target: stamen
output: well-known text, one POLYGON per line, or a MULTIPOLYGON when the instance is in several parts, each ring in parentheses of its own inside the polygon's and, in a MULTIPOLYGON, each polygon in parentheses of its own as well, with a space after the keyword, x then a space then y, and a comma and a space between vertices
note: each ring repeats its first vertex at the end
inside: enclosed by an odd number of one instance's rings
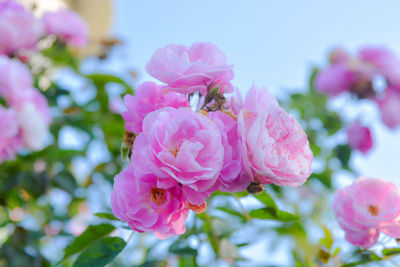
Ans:
POLYGON ((379 215, 379 208, 376 206, 372 205, 368 205, 368 211, 371 215, 375 216, 379 215))
POLYGON ((163 189, 156 188, 152 188, 150 191, 150 196, 152 201, 158 206, 162 206, 167 200, 166 196, 165 195, 165 190, 163 189))

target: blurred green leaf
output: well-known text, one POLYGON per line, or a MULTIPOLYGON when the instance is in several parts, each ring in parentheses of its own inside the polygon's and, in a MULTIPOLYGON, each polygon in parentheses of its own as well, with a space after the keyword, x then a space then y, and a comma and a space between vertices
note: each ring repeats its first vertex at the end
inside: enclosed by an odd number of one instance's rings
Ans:
POLYGON ((217 207, 216 209, 220 210, 231 215, 233 215, 240 218, 243 223, 244 221, 245 223, 246 219, 245 215, 229 207, 217 207))
POLYGON ((267 208, 262 208, 253 210, 249 212, 250 217, 260 219, 272 220, 276 220, 280 221, 287 222, 298 220, 300 219, 297 215, 289 213, 284 211, 276 210, 274 208, 266 207, 267 208))
POLYGON ((169 247, 169 251, 172 253, 177 254, 183 256, 197 256, 198 252, 194 249, 190 247, 184 242, 181 241, 183 240, 179 240, 173 244, 169 247))
POLYGON ((343 168, 348 169, 349 167, 349 161, 351 157, 351 153, 352 151, 349 145, 337 145, 335 148, 335 153, 337 157, 340 161, 341 163, 343 168))
POLYGON ((329 252, 331 248, 333 243, 333 238, 331 233, 327 227, 323 226, 322 226, 324 233, 324 237, 320 239, 320 242, 329 252))
POLYGON ((271 196, 265 191, 263 191, 263 192, 257 195, 254 195, 255 199, 256 197, 257 199, 268 207, 270 207, 276 209, 277 209, 276 203, 275 202, 271 196))
POLYGON ((92 225, 88 226, 86 230, 79 236, 75 238, 71 244, 67 246, 64 250, 65 254, 63 258, 60 262, 64 261, 66 259, 74 254, 75 254, 79 252, 92 243, 100 238, 107 235, 112 232, 115 228, 115 227, 109 224, 101 224, 97 225, 92 225))
POLYGON ((96 241, 90 246, 81 253, 76 260, 73 265, 73 267, 91 267, 93 266, 100 267, 104 266, 112 261, 126 246, 126 242, 122 238, 116 237, 107 237, 96 241))
POLYGON ((385 256, 391 256, 400 254, 400 248, 385 248, 382 250, 382 254, 385 256))
POLYGON ((95 213, 94 215, 100 218, 102 218, 115 221, 120 221, 119 219, 115 217, 112 213, 95 213))
POLYGON ((112 75, 106 74, 89 74, 91 75, 86 75, 86 79, 87 78, 91 80, 96 84, 99 85, 103 85, 110 82, 117 83, 123 85, 127 90, 127 92, 132 94, 134 91, 125 81, 118 77, 112 75))

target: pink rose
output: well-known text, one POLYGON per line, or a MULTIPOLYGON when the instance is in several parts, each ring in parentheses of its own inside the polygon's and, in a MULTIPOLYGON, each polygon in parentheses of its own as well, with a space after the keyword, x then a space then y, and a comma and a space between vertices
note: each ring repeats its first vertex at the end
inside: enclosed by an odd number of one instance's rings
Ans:
POLYGON ((391 85, 400 86, 400 59, 393 53, 385 47, 366 47, 359 50, 359 57, 364 61, 372 64, 378 68, 380 73, 384 76, 390 86, 391 85))
POLYGON ((126 111, 126 108, 122 99, 120 96, 116 96, 112 98, 111 98, 109 102, 108 107, 110 111, 117 114, 121 114, 122 112, 126 111))
POLYGON ((347 132, 348 144, 353 148, 358 150, 364 154, 365 154, 371 149, 373 145, 373 141, 371 132, 369 128, 367 127, 362 126, 359 121, 356 121, 352 123, 348 126, 347 132))
POLYGON ((139 232, 153 232, 158 238, 162 239, 185 232, 185 221, 189 213, 188 204, 180 187, 176 186, 166 189, 157 187, 157 177, 152 174, 143 174, 136 176, 132 163, 124 170, 114 178, 114 182, 113 191, 111 195, 111 203, 112 211, 116 217, 128 223, 131 228, 139 232))
POLYGON ((135 92, 135 96, 130 95, 126 95, 124 98, 125 105, 128 111, 123 112, 122 115, 125 120, 125 126, 126 130, 139 134, 142 130, 142 123, 146 115, 151 112, 164 107, 172 107, 176 108, 181 107, 188 107, 189 105, 188 101, 185 96, 174 92, 170 92, 166 90, 163 86, 160 86, 153 82, 145 82, 138 86, 135 92))
POLYGON ((342 63, 347 63, 350 58, 349 54, 341 47, 337 47, 330 52, 329 56, 329 60, 331 64, 342 63))
POLYGON ((278 104, 274 97, 268 93, 265 89, 260 89, 253 86, 247 93, 243 108, 240 112, 238 118, 238 127, 242 145, 242 152, 244 168, 253 180, 262 184, 269 183, 273 183, 280 186, 298 186, 304 183, 311 173, 311 165, 313 157, 306 135, 301 127, 292 116, 285 112, 278 104))
POLYGON ((381 118, 384 124, 390 128, 394 129, 398 126, 400 125, 400 92, 393 88, 387 88, 385 91, 383 99, 376 99, 381 114, 381 118))
POLYGON ((16 60, 10 59, 4 56, 0 56, 0 96, 6 100, 8 106, 13 108, 17 116, 20 129, 21 129, 21 137, 26 147, 35 150, 40 150, 44 148, 45 142, 49 132, 49 126, 52 120, 49 107, 46 98, 40 93, 38 89, 32 87, 33 80, 28 68, 23 64, 16 60))
POLYGON ((371 63, 379 68, 381 68, 387 65, 388 61, 391 61, 395 56, 391 51, 384 47, 363 47, 365 48, 361 48, 358 52, 358 55, 361 60, 366 62, 371 63))
POLYGON ((353 71, 349 69, 348 65, 345 63, 339 62, 341 63, 334 64, 326 68, 319 71, 315 79, 315 87, 321 92, 327 94, 331 96, 335 96, 343 92, 350 91, 351 87, 354 83, 357 77, 357 76, 353 71))
POLYGON ((6 160, 11 160, 15 158, 15 156, 22 147, 22 143, 19 130, 18 119, 16 113, 11 109, 5 109, 0 104, 0 163, 6 160))
POLYGON ((37 151, 43 149, 47 138, 49 134, 49 128, 52 118, 46 97, 40 93, 38 89, 31 87, 26 88, 20 88, 20 91, 8 99, 8 104, 14 108, 18 116, 20 128, 21 128, 22 138, 26 147, 32 150, 37 151))
POLYGON ((23 6, 12 0, 7 0, 0 3, 0 54, 9 54, 17 52, 20 50, 31 50, 36 48, 36 45, 43 32, 43 27, 41 21, 37 19, 29 12, 25 10, 23 6))
POLYGON ((161 81, 167 84, 167 88, 178 92, 186 94, 200 91, 202 95, 206 94, 208 85, 213 88, 219 87, 221 92, 232 92, 233 86, 230 82, 234 76, 232 66, 228 65, 226 57, 218 47, 210 43, 195 43, 189 47, 175 44, 171 44, 163 48, 158 49, 153 55, 151 59, 146 65, 146 69, 149 74, 161 81))
POLYGON ((33 79, 31 74, 27 66, 16 60, 10 59, 4 55, 0 55, 0 96, 4 97, 7 100, 14 98, 18 95, 25 95, 25 89, 32 87, 33 79))
POLYGON ((53 12, 46 12, 43 17, 44 26, 47 33, 56 35, 63 41, 69 44, 74 46, 79 47, 85 46, 88 42, 89 32, 87 23, 76 13, 70 10, 60 10, 53 12))
POLYGON ((385 180, 362 177, 356 180, 353 184, 336 192, 333 203, 333 209, 340 226, 347 232, 346 236, 349 235, 348 241, 356 245, 367 247, 373 245, 372 241, 377 239, 376 235, 382 230, 388 227, 398 220, 400 213, 400 189, 394 184, 385 180), (355 239, 360 241, 354 241, 355 239))
POLYGON ((201 205, 212 192, 210 190, 215 183, 219 175, 223 162, 224 152, 224 148, 221 142, 221 134, 214 123, 205 116, 194 112, 188 108, 183 108, 175 109, 170 107, 166 107, 150 113, 145 118, 143 122, 143 131, 135 139, 132 157, 133 164, 142 172, 155 174, 158 178, 157 187, 165 189, 181 185, 184 193, 190 203, 197 205, 201 205))
POLYGON ((345 239, 352 244, 356 246, 359 246, 367 249, 371 247, 377 243, 379 236, 380 231, 377 229, 371 228, 363 230, 355 231, 348 230, 350 231, 346 231, 345 235, 345 239))
POLYGON ((236 121, 232 117, 222 112, 219 111, 215 112, 210 112, 208 116, 217 126, 221 133, 222 139, 222 144, 224 148, 224 154, 223 165, 218 179, 215 185, 216 190, 227 192, 240 192, 246 189, 246 188, 251 182, 250 176, 246 175, 243 168, 241 150, 241 141, 238 132, 238 126, 236 121))
POLYGON ((400 238, 400 215, 395 221, 387 226, 380 230, 384 233, 389 236, 397 238, 400 238))

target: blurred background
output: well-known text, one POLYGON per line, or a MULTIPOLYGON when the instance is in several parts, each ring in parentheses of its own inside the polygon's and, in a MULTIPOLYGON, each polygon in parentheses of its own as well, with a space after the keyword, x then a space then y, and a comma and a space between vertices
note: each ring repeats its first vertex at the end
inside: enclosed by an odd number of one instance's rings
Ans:
MULTIPOLYGON (((37 14, 67 6, 77 11, 89 23, 91 44, 87 48, 75 52, 84 58, 79 71, 85 75, 101 73, 122 78, 125 83, 117 82, 108 84, 92 77, 96 88, 105 87, 110 100, 126 93, 125 82, 134 89, 139 82, 155 80, 145 72, 145 65, 156 49, 171 43, 189 45, 194 42, 213 42, 227 55, 229 63, 234 65, 235 75, 234 84, 244 93, 254 84, 267 87, 273 95, 290 107, 290 94, 306 93, 309 88, 309 78, 314 68, 328 66, 328 51, 337 46, 342 46, 351 53, 356 53, 357 49, 365 45, 384 45, 400 56, 399 14, 400 2, 364 0, 326 2, 314 0, 285 2, 281 1, 243 1, 213 0, 195 1, 171 0, 166 1, 96 0, 75 1, 71 0, 20 0, 29 7, 35 5, 37 14)), ((74 157, 70 166, 77 183, 86 187, 76 189, 74 198, 87 199, 87 204, 77 205, 74 217, 65 229, 72 235, 79 235, 89 223, 95 223, 102 219, 94 217, 95 212, 110 212, 109 196, 112 189, 112 176, 125 164, 121 160, 118 140, 122 140, 123 129, 118 128, 117 134, 104 132, 104 125, 94 125, 92 137, 73 128, 61 128, 58 144, 61 149, 87 150, 86 155, 74 157), (115 134, 111 145, 107 139, 108 134, 115 134), (107 163, 111 161, 115 164, 108 170, 107 163)), ((391 131, 381 123, 377 107, 366 101, 354 101, 346 95, 329 102, 327 106, 329 110, 338 114, 346 122, 359 118, 373 127, 374 147, 366 156, 354 150, 350 159, 351 171, 334 161, 331 165, 332 173, 330 190, 351 184, 355 177, 360 175, 389 179, 400 185, 399 158, 396 151, 400 151, 400 128, 391 131)), ((277 222, 252 221, 242 225, 232 219, 221 216, 240 229, 230 235, 226 258, 247 258, 240 266, 294 266, 296 256, 292 257, 294 244, 291 238, 280 237, 280 242, 273 242, 280 235, 277 222), (235 249, 229 247, 231 243, 246 244, 235 249)), ((150 263, 162 259, 169 258, 169 266, 176 266, 180 261, 169 256, 166 250, 176 239, 160 242, 153 236, 140 234, 133 237, 127 248, 119 255, 114 266, 119 266, 143 263, 146 256, 150 263)), ((319 182, 312 183, 297 192, 292 189, 278 191, 272 189, 268 192, 277 197, 278 205, 292 211, 294 207, 282 200, 287 199, 292 203, 304 200, 296 212, 313 215, 319 193, 327 189, 319 182)), ((93 94, 86 81, 67 67, 54 77, 58 86, 68 89, 76 103, 83 105, 91 101, 93 94)), ((317 216, 324 213, 322 221, 332 232, 343 252, 352 251, 352 247, 343 241, 343 231, 339 228, 330 211, 332 196, 328 195, 323 202, 326 210, 319 210, 317 216)), ((63 257, 63 250, 72 237, 57 236, 44 240, 41 252, 53 264, 63 257)), ((189 236, 185 241, 191 247, 198 247, 197 265, 228 266, 233 262, 213 259, 211 245, 201 246, 196 238, 189 236)), ((61 214, 71 207, 71 197, 61 189, 48 191, 47 196, 54 210, 61 214)), ((303 223, 311 243, 317 243, 324 235, 323 229, 313 227, 320 224, 314 221, 303 223)), ((28 228, 35 224, 31 216, 16 220, 23 226, 28 228)), ((344 142, 344 132, 339 130, 329 141, 336 143, 344 142)), ((112 234, 127 239, 131 231, 121 228, 112 234)), ((260 204, 248 197, 242 201, 246 209, 260 204)), ((0 241, 5 242, 12 230, 0 232, 0 241)), ((57 105, 67 108, 70 102, 58 98, 57 105)), ((325 166, 317 159, 314 167, 319 172, 325 166)), ((214 206, 228 205, 217 197, 214 206)), ((196 225, 196 217, 192 215, 187 224, 196 225)), ((216 229, 227 226, 216 220, 216 229)), ((305 118, 299 113, 293 112, 301 120, 305 118)), ((114 114, 113 120, 117 120, 118 114, 114 114)), ((238 209, 237 203, 229 203, 238 209)))

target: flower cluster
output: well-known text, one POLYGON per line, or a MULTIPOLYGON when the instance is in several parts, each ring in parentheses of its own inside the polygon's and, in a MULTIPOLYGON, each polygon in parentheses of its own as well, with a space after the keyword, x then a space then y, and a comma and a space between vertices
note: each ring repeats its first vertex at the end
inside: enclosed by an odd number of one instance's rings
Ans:
POLYGON ((191 210, 201 214, 206 208, 206 200, 214 191, 235 192, 243 191, 250 185, 273 184, 281 186, 298 186, 304 183, 311 173, 311 164, 313 157, 306 135, 294 118, 281 108, 276 100, 266 89, 253 86, 243 99, 237 88, 235 95, 229 97, 225 94, 234 91, 232 66, 228 64, 225 56, 215 45, 208 43, 195 43, 189 47, 172 44, 156 51, 146 66, 147 72, 165 84, 145 82, 138 86, 135 96, 126 95, 124 99, 127 110, 121 114, 125 120, 128 140, 133 140, 130 163, 127 168, 115 177, 111 199, 112 209, 115 216, 128 223, 131 228, 140 232, 154 232, 157 237, 164 238, 185 232, 185 219, 191 210))
POLYGON ((43 18, 37 18, 30 12, 14 0, 4 0, 0 2, 0 54, 4 54, 9 56, 22 55, 28 51, 36 50, 39 39, 45 34, 58 36, 62 41, 74 46, 82 46, 87 43, 88 33, 88 28, 85 22, 75 13, 69 10, 61 10, 54 12, 48 12, 44 14, 43 18))
POLYGON ((357 246, 368 248, 372 246, 376 243, 381 232, 393 237, 400 238, 400 189, 394 184, 385 180, 362 177, 356 180, 352 185, 337 191, 334 198, 333 207, 334 212, 341 227, 346 233, 345 237, 347 241, 357 246))
POLYGON ((22 147, 32 150, 40 150, 44 148, 51 120, 50 110, 46 99, 33 84, 33 78, 28 65, 22 62, 29 62, 29 51, 36 51, 39 40, 47 35, 55 34, 63 41, 69 44, 77 46, 85 44, 87 40, 87 27, 83 20, 71 11, 65 10, 45 13, 43 18, 39 19, 14 0, 0 0, 0 163, 6 160, 13 159, 22 147))
POLYGON ((1 127, 0 136, 0 163, 7 159, 13 159, 15 155, 23 145, 32 150, 39 150, 44 147, 51 118, 50 111, 46 99, 37 89, 33 87, 33 79, 28 67, 22 63, 14 59, 10 59, 4 55, 0 55, 0 99, 5 100, 5 106, 0 106, 1 127))
MULTIPOLYGON (((351 57, 346 51, 341 48, 337 48, 332 51, 330 55, 330 65, 326 68, 319 71, 315 79, 315 87, 321 92, 333 97, 337 96, 344 93, 349 93, 359 99, 366 99, 376 104, 380 111, 382 122, 389 128, 394 129, 400 125, 400 59, 394 53, 383 47, 364 47, 359 50, 357 56, 351 57)), ((347 132, 349 145, 365 154, 372 148, 372 140, 371 133, 368 127, 361 125, 359 121, 352 123, 347 132)))

